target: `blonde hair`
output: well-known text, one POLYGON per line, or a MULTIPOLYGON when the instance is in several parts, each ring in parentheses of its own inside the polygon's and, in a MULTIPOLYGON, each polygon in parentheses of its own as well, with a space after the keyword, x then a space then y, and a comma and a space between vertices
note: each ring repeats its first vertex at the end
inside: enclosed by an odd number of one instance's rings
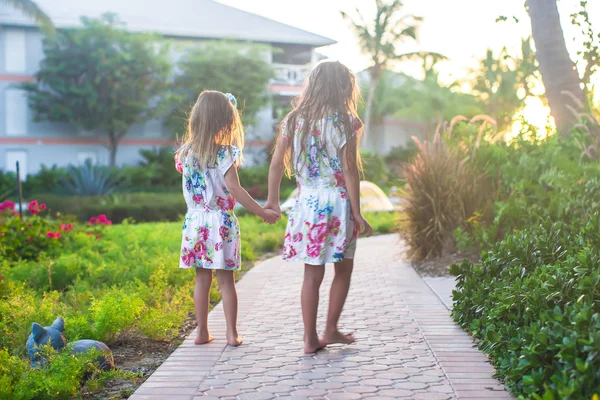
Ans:
POLYGON ((343 130, 347 143, 346 160, 350 165, 354 165, 362 171, 362 160, 360 156, 359 147, 362 129, 353 132, 353 122, 359 121, 357 107, 360 96, 360 90, 357 84, 355 75, 343 64, 337 61, 323 61, 309 75, 302 94, 293 101, 293 109, 286 117, 283 123, 287 125, 280 128, 281 135, 287 135, 288 139, 284 162, 286 174, 291 176, 300 161, 305 150, 307 139, 316 122, 326 117, 337 113, 339 120, 339 125, 343 130), (301 149, 297 155, 294 149, 294 136, 299 119, 303 119, 302 128, 301 149))
POLYGON ((188 120, 188 128, 181 147, 179 153, 182 158, 190 151, 198 161, 202 168, 214 166, 217 162, 217 154, 223 146, 235 146, 242 150, 244 143, 244 132, 240 116, 236 108, 225 94, 218 91, 206 90, 201 92, 191 110, 188 120))

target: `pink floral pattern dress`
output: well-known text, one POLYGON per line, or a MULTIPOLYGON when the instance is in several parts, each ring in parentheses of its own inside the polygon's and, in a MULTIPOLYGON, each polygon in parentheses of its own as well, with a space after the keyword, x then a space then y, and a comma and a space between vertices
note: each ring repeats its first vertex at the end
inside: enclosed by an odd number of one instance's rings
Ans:
MULTIPOLYGON (((321 265, 354 258, 357 235, 349 201, 340 154, 341 149, 346 145, 346 136, 340 118, 335 114, 315 123, 310 132, 303 154, 299 154, 302 148, 302 120, 298 121, 294 130, 293 144, 295 153, 299 155, 295 171, 298 188, 298 195, 296 202, 289 215, 284 245, 283 260, 293 262, 300 262, 311 265, 321 265)), ((353 132, 359 131, 363 123, 357 119, 351 119, 353 132)), ((286 136, 286 122, 281 126, 286 136)))
POLYGON ((225 184, 224 175, 231 167, 236 165, 241 153, 236 146, 223 146, 218 153, 216 165, 206 168, 201 168, 196 158, 187 149, 180 149, 175 156, 176 169, 182 174, 183 194, 188 207, 183 224, 181 249, 179 267, 183 269, 196 268, 236 270, 241 267, 240 238, 239 224, 234 212, 236 201, 230 194, 225 184))

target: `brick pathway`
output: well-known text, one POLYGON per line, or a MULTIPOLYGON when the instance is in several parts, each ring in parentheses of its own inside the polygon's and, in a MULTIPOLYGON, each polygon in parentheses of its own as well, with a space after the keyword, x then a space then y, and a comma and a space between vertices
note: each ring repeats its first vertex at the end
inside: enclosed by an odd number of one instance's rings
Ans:
MULTIPOLYGON (((302 352, 302 326, 299 297, 303 274, 301 265, 285 264, 276 257, 253 268, 239 283, 240 311, 239 328, 245 344, 235 349, 224 344, 224 319, 221 305, 216 306, 209 316, 211 332, 217 339, 209 345, 197 346, 193 344, 194 332, 156 371, 132 396, 130 400, 159 399, 187 400, 214 399, 262 399, 283 398, 306 399, 385 399, 400 398, 434 400, 439 399, 507 399, 512 398, 493 377, 493 369, 483 354, 475 348, 470 337, 454 324, 444 303, 416 273, 412 268, 400 260, 402 245, 395 234, 360 240, 351 290, 341 322, 342 329, 355 331, 357 343, 347 346, 332 346, 316 355, 305 356, 302 352)), ((328 266, 322 292, 323 304, 320 309, 319 326, 323 328, 328 287, 334 270, 328 266)))

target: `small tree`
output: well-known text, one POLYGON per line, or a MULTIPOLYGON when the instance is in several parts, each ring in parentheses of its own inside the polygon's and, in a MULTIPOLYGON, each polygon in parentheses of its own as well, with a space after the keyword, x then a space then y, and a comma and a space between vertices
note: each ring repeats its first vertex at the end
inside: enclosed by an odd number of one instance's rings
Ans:
POLYGON ((264 54, 270 49, 266 46, 246 43, 222 42, 208 42, 190 49, 182 58, 178 66, 180 73, 175 79, 174 90, 177 106, 171 114, 169 124, 175 133, 183 133, 187 113, 196 100, 199 93, 204 90, 216 90, 232 93, 238 101, 238 107, 242 112, 244 122, 251 124, 257 111, 266 104, 265 88, 268 82, 274 75, 271 65, 266 60, 264 54))
POLYGON ((377 85, 384 71, 391 62, 404 60, 423 53, 401 53, 397 52, 396 46, 407 40, 415 41, 417 37, 417 27, 423 18, 410 15, 399 16, 404 3, 400 0, 385 1, 381 0, 375 0, 376 10, 375 19, 371 22, 367 23, 363 15, 357 9, 358 20, 353 20, 346 12, 341 12, 343 18, 349 20, 358 38, 362 52, 371 58, 372 65, 369 70, 370 84, 364 118, 365 130, 367 135, 370 127, 373 103, 375 98, 377 85))
POLYGON ((127 32, 114 15, 108 14, 99 19, 82 18, 83 28, 63 31, 44 39, 44 51, 45 57, 37 74, 35 82, 21 85, 29 93, 29 104, 35 115, 36 120, 43 120, 69 123, 79 128, 107 138, 107 144, 110 151, 110 165, 115 166, 118 145, 133 125, 143 123, 157 116, 164 104, 156 101, 168 88, 172 69, 168 54, 168 47, 157 36, 145 34, 135 34, 127 32))

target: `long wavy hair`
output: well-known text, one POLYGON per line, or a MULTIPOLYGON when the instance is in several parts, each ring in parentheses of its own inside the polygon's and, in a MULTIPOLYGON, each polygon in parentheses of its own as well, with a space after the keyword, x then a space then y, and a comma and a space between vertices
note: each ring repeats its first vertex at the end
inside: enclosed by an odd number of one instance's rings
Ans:
MULTIPOLYGON (((189 114, 187 130, 181 149, 190 151, 196 158, 202 168, 214 166, 217 161, 217 154, 223 146, 235 146, 242 150, 244 143, 244 131, 239 113, 228 97, 223 92, 204 90, 198 97, 189 114)), ((180 156, 184 158, 188 151, 179 151, 180 156)))
MULTIPOLYGON (((360 98, 360 90, 357 84, 355 75, 342 63, 335 61, 325 61, 318 64, 314 70, 310 73, 301 95, 292 101, 293 109, 284 119, 280 128, 280 134, 288 137, 284 162, 287 175, 297 174, 302 161, 302 155, 306 150, 309 139, 310 133, 317 123, 323 119, 337 114, 339 121, 336 125, 336 129, 341 129, 346 138, 347 146, 346 153, 346 161, 351 165, 356 165, 358 169, 362 171, 362 162, 359 150, 360 138, 362 134, 362 128, 355 132, 352 124, 358 121, 357 105, 360 98), (294 147, 294 140, 297 128, 301 122, 301 148, 298 152, 294 147)), ((318 149, 325 152, 327 149, 318 149)))

